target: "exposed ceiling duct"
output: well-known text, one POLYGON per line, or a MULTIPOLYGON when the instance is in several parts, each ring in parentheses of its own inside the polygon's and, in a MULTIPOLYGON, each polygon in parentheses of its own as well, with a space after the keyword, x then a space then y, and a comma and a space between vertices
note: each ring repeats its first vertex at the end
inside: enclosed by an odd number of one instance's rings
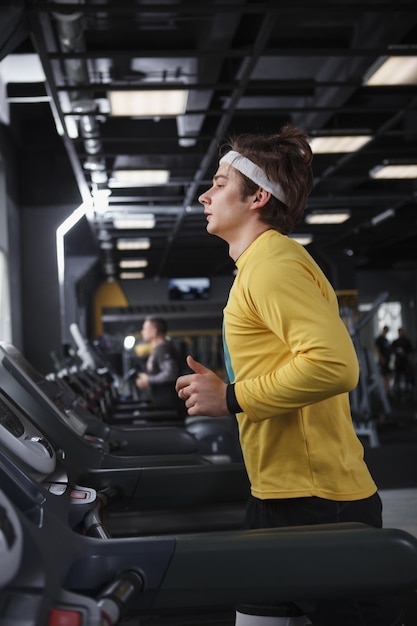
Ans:
POLYGON ((82 13, 78 12, 70 13, 58 11, 54 11, 53 15, 57 24, 57 30, 61 51, 64 55, 63 61, 65 76, 70 87, 84 86, 82 90, 75 89, 68 92, 69 99, 73 113, 77 116, 79 132, 84 142, 85 151, 87 156, 83 164, 84 169, 89 173, 92 184, 92 190, 106 186, 108 182, 104 157, 102 153, 103 149, 100 134, 100 128, 97 116, 97 106, 93 92, 85 91, 85 85, 90 82, 87 61, 84 57, 75 58, 67 55, 74 53, 86 53, 83 28, 82 13))

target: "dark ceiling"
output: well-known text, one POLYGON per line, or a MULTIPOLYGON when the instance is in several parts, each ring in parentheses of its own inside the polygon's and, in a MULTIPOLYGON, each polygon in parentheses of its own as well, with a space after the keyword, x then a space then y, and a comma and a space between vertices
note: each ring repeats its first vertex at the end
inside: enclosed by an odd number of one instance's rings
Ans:
POLYGON ((112 187, 108 214, 91 220, 106 275, 117 275, 120 255, 116 248, 116 237, 150 236, 151 248, 138 254, 149 262, 144 271, 146 278, 229 274, 232 268, 225 243, 205 232, 205 219, 196 198, 209 187, 217 164, 219 146, 231 135, 243 132, 273 132, 289 121, 307 130, 311 136, 323 134, 372 134, 372 141, 355 153, 317 154, 314 159, 315 186, 305 214, 318 210, 350 209, 351 217, 345 224, 313 226, 302 222, 296 232, 314 235, 313 251, 321 256, 346 255, 357 269, 417 268, 417 189, 415 180, 372 180, 368 171, 384 162, 409 162, 417 159, 417 85, 364 87, 363 78, 380 57, 417 55, 417 6, 415 0, 349 0, 270 2, 235 0, 205 2, 102 0, 63 2, 27 0, 20 5, 28 35, 13 52, 22 54, 32 48, 39 54, 47 80, 46 85, 8 84, 12 120, 23 128, 35 124, 37 133, 46 137, 61 125, 66 157, 52 154, 54 168, 48 193, 62 203, 69 171, 85 200, 93 191, 105 189, 117 168, 166 168, 170 173, 169 183, 157 187, 112 187), (115 117, 108 112, 108 90, 169 90, 179 83, 190 90, 185 114, 179 117, 115 117), (120 213, 153 213, 157 223, 153 230, 115 231, 112 219, 120 213), (35 96, 47 93, 49 103, 25 103, 15 98, 35 96), (68 137, 69 119, 77 129, 77 138, 68 137))

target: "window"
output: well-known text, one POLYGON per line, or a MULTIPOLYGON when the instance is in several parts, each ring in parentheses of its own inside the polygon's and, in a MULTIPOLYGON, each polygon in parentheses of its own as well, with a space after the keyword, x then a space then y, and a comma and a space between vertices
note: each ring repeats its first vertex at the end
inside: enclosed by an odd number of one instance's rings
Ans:
POLYGON ((378 335, 383 326, 389 326, 389 332, 387 335, 387 339, 391 342, 398 337, 398 330, 402 325, 402 311, 400 302, 386 302, 379 305, 377 316, 377 327, 374 334, 378 335))

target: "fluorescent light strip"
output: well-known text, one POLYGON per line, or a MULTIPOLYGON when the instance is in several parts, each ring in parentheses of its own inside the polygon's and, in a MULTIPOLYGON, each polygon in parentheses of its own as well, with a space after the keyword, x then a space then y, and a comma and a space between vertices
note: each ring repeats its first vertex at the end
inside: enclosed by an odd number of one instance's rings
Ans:
POLYGON ((148 261, 145 259, 122 259, 119 263, 120 268, 125 269, 133 269, 144 268, 148 266, 148 261))
POLYGON ((372 135, 345 135, 335 136, 331 135, 329 136, 318 136, 311 139, 310 146, 314 154, 348 153, 357 151, 372 139, 372 135))
POLYGON ((120 170, 114 170, 112 178, 110 181, 110 186, 140 186, 163 185, 167 183, 169 179, 169 170, 158 169, 148 170, 118 169, 120 170))
POLYGON ((370 70, 370 75, 364 79, 365 86, 404 85, 413 85, 417 84, 417 56, 389 56, 384 59, 383 57, 377 62, 375 71, 370 70))
POLYGON ((119 238, 117 242, 116 246, 118 250, 145 250, 150 248, 150 238, 119 238))
POLYGON ((173 89, 169 90, 108 91, 108 96, 110 104, 111 114, 114 116, 122 116, 145 117, 174 116, 185 114, 188 95, 188 91, 184 89, 173 89))
POLYGON ((289 235, 290 238, 297 242, 301 245, 305 246, 309 244, 313 241, 313 235, 309 234, 296 234, 292 235, 289 235))
POLYGON ((142 272, 121 272, 119 276, 121 280, 138 279, 143 279, 146 275, 142 272))
POLYGON ((305 222, 309 224, 340 224, 346 222, 350 217, 350 211, 346 211, 326 212, 315 212, 308 214, 305 218, 305 222))
POLYGON ((155 216, 152 214, 142 214, 138 215, 127 215, 123 217, 113 217, 113 224, 114 228, 119 229, 151 229, 155 227, 155 216))
POLYGON ((370 177, 374 179, 417 179, 417 164, 389 164, 387 165, 382 165, 374 167, 369 173, 370 177))

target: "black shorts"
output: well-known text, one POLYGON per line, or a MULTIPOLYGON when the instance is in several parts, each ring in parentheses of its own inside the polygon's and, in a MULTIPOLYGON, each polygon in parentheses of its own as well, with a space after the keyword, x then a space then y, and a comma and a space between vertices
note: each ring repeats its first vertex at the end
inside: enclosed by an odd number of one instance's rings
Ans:
POLYGON ((285 499, 271 499, 263 500, 250 496, 248 501, 242 529, 270 528, 288 526, 335 523, 342 522, 357 522, 364 523, 378 528, 382 527, 382 505, 379 495, 376 493, 369 498, 351 501, 335 501, 314 497, 289 498, 285 499))
MULTIPOLYGON (((378 528, 382 527, 382 504, 378 493, 368 498, 355 501, 333 501, 315 497, 261 500, 250 495, 242 528, 253 529, 346 522, 364 523, 378 528)), ((396 596, 390 596, 366 598, 330 599, 311 602, 295 601, 289 605, 266 606, 240 605, 236 609, 245 614, 279 616, 288 608, 288 614, 304 613, 314 626, 366 626, 370 625, 387 626, 400 626, 403 622, 403 614, 396 596)))

